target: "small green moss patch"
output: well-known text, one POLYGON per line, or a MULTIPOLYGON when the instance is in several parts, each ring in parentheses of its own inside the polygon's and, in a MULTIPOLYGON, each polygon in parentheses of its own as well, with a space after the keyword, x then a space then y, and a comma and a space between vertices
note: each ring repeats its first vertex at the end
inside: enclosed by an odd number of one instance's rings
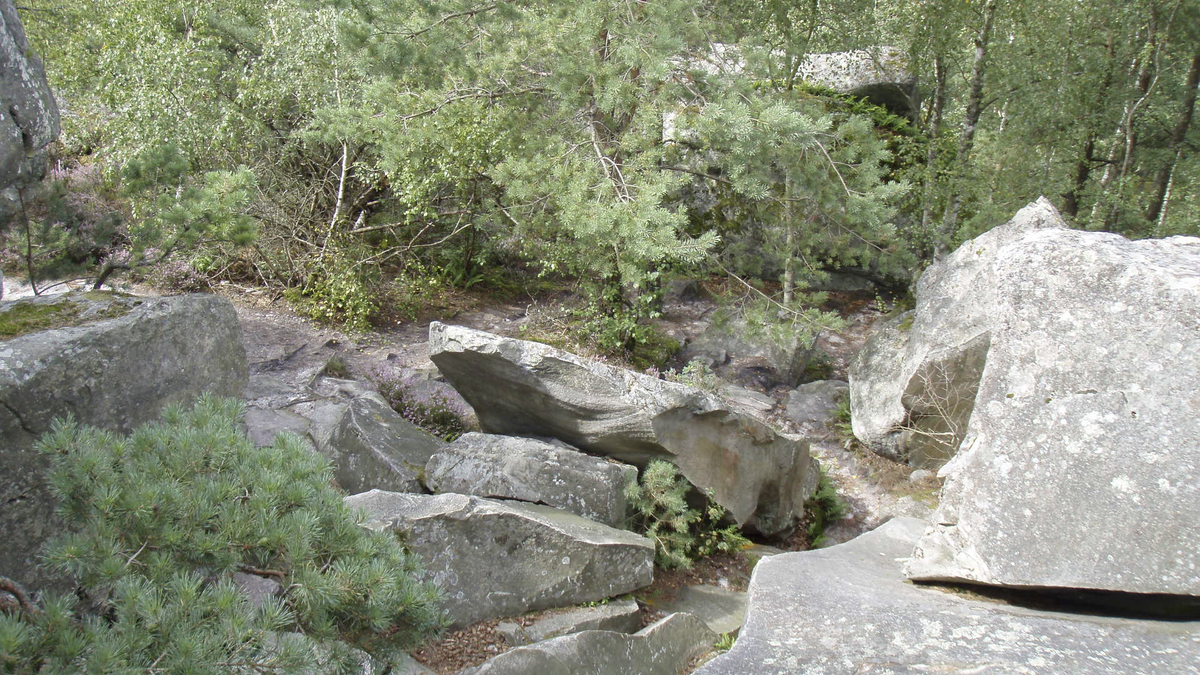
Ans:
POLYGON ((52 329, 74 323, 83 308, 78 303, 63 302, 49 305, 27 303, 19 304, 0 314, 0 339, 8 339, 29 333, 52 329))
MULTIPOLYGON (((110 319, 125 315, 130 311, 131 307, 125 303, 114 302, 97 311, 85 313, 87 305, 67 299, 62 301, 48 304, 25 302, 15 304, 5 311, 0 312, 0 340, 7 340, 27 334, 110 319)), ((106 294, 102 297, 93 297, 85 293, 84 297, 97 300, 112 299, 112 295, 106 294)))

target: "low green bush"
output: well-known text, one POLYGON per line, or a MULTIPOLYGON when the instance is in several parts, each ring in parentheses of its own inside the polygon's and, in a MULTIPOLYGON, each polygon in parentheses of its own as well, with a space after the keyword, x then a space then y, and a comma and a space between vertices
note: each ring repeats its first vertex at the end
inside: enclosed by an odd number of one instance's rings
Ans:
POLYGON ((654 542, 656 553, 656 563, 665 569, 690 568, 695 560, 720 552, 735 552, 751 544, 734 525, 725 524, 726 509, 708 498, 702 510, 691 508, 686 500, 693 487, 678 471, 674 465, 664 460, 651 460, 641 474, 640 483, 631 483, 626 489, 626 496, 634 511, 633 526, 654 542))
POLYGON ((298 437, 281 434, 270 447, 256 448, 238 428, 241 403, 205 396, 192 408, 169 406, 158 423, 145 425, 126 437, 60 420, 40 442, 40 451, 53 455, 48 484, 71 531, 51 542, 45 555, 49 564, 79 582, 76 596, 57 596, 0 616, 0 670, 9 673, 186 673, 190 674, 350 672, 361 657, 350 645, 384 658, 395 649, 412 648, 443 626, 436 588, 415 579, 419 564, 393 536, 361 528, 362 515, 351 511, 332 487, 330 463, 308 450, 298 437), (280 590, 256 606, 234 585, 232 574, 239 572, 276 580, 280 590))

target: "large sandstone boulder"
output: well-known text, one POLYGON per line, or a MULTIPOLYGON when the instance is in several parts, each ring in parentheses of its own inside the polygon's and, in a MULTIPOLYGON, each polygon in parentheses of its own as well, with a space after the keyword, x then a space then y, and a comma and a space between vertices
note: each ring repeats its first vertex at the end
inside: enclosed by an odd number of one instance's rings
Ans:
POLYGON ((940 470, 945 483, 933 526, 921 541, 907 570, 911 577, 1027 587, 1057 587, 1200 596, 1200 415, 1200 238, 1129 241, 1117 235, 1064 230, 1053 208, 1044 200, 1025 208, 1009 223, 969 242, 923 275, 905 349, 893 356, 902 362, 898 378, 884 383, 869 369, 857 368, 851 374, 857 429, 883 422, 942 434, 955 458, 940 470))
POLYGON ((509 650, 477 667, 464 670, 461 675, 605 675, 678 675, 686 671, 691 661, 710 650, 717 637, 704 623, 690 614, 676 612, 632 635, 604 630, 588 630, 509 650))
MULTIPOLYGON (((44 170, 46 147, 58 136, 60 129, 59 110, 47 82, 42 62, 32 53, 16 9, 10 0, 0 0, 0 192, 10 187, 27 183, 40 177, 44 170)), ((0 205, 0 225, 4 222, 4 207, 0 205)))
POLYGON ((476 411, 482 430, 488 433, 555 437, 589 452, 604 454, 639 466, 656 457, 671 460, 694 486, 712 491, 713 498, 727 509, 736 522, 769 536, 792 529, 802 514, 804 502, 815 488, 819 473, 805 441, 785 438, 758 420, 694 388, 589 360, 543 345, 435 322, 430 327, 430 356, 441 372, 476 411))
POLYGON ((137 298, 98 291, 25 299, 0 304, 0 324, 11 327, 22 317, 63 326, 0 340, 0 514, 5 544, 0 551, 0 572, 35 587, 49 579, 34 568, 35 556, 42 543, 57 531, 52 502, 43 482, 47 459, 31 448, 37 438, 50 429, 52 420, 70 413, 80 423, 125 433, 156 418, 164 405, 188 402, 203 392, 240 397, 246 384, 247 368, 240 326, 230 301, 209 294, 161 298, 137 298))
POLYGON ((344 499, 349 506, 366 510, 368 518, 364 525, 374 530, 395 532, 422 561, 425 576, 445 591, 444 608, 455 626, 464 626, 482 619, 515 615, 528 611, 602 600, 646 586, 652 581, 654 548, 650 540, 627 531, 614 529, 551 507, 453 494, 431 495, 404 494, 374 490, 344 499))
POLYGON ((366 393, 343 403, 332 403, 313 410, 309 435, 315 441, 316 449, 332 460, 338 485, 347 492, 353 494, 373 489, 407 492, 424 492, 423 479, 426 464, 434 454, 446 446, 445 442, 414 425, 392 409, 377 393, 366 393))
POLYGON ((623 527, 627 516, 624 488, 637 479, 637 469, 632 466, 588 455, 567 447, 535 439, 476 433, 467 433, 431 456, 425 468, 425 484, 434 493, 455 493, 539 503, 558 508, 613 527, 623 527))
POLYGON ((751 582, 748 619, 732 649, 698 670, 696 675, 780 675, 800 673, 828 675, 950 673, 962 675, 1107 675, 1195 673, 1200 662, 1200 622, 1133 619, 1026 608, 1018 604, 977 599, 945 589, 908 584, 900 569, 926 525, 923 521, 901 517, 847 543, 829 548, 772 556, 758 563, 751 582))

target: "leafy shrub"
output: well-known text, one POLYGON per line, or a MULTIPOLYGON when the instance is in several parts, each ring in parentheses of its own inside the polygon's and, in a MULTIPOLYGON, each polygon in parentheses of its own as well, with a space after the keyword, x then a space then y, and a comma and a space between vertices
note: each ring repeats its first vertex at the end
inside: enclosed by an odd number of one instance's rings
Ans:
POLYGON ((634 510, 634 526, 655 543, 657 565, 667 569, 690 568, 695 560, 719 552, 733 552, 743 548, 750 543, 734 525, 721 526, 727 511, 709 498, 701 512, 688 506, 687 497, 694 487, 679 474, 675 465, 663 460, 652 460, 641 473, 641 483, 631 483, 626 489, 626 496, 634 510))
POLYGON ((410 422, 434 435, 451 442, 470 430, 466 421, 467 411, 460 402, 434 392, 421 391, 417 386, 417 375, 413 373, 402 375, 391 369, 375 369, 369 376, 392 408, 410 422))
POLYGON ((806 501, 805 508, 812 518, 808 530, 809 539, 811 548, 819 548, 823 543, 823 534, 828 525, 840 519, 846 514, 847 504, 837 495, 836 486, 826 473, 822 470, 817 489, 811 497, 806 501))
POLYGON ((678 374, 672 368, 664 373, 666 379, 694 387, 703 391, 714 393, 720 390, 724 382, 703 359, 697 358, 691 360, 678 374))
POLYGON ((851 404, 849 395, 844 393, 838 396, 834 410, 828 423, 833 429, 844 448, 848 448, 857 442, 853 433, 851 404))
POLYGON ((302 312, 321 323, 342 325, 351 330, 366 330, 370 325, 370 319, 378 310, 365 275, 353 264, 343 260, 331 264, 326 268, 318 271, 311 282, 304 289, 290 289, 284 296, 302 312))
POLYGON ((414 580, 419 565, 391 535, 366 531, 330 485, 331 467, 294 436, 280 435, 271 447, 255 448, 237 428, 241 403, 205 396, 191 409, 167 407, 159 423, 145 425, 126 438, 59 420, 38 446, 53 456, 49 482, 61 516, 74 531, 51 542, 46 552, 49 563, 77 580, 86 604, 74 598, 52 597, 40 607, 0 616, 0 661, 5 672, 174 673, 286 672, 347 671, 355 657, 344 641, 379 654, 420 643, 443 625, 434 587, 414 580), (234 571, 277 579, 281 591, 255 607, 231 582, 234 571))

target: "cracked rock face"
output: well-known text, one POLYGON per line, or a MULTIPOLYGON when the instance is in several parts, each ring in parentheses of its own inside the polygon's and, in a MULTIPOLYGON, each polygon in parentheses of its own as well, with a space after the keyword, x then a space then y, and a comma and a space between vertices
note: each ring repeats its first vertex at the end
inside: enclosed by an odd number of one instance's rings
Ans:
POLYGON ((610 460, 587 455, 567 446, 529 438, 492 435, 471 432, 430 456, 425 468, 425 483, 434 493, 457 493, 538 503, 562 509, 613 527, 625 527, 627 504, 624 492, 626 485, 637 480, 637 468, 610 460))
POLYGON ((38 437, 49 430, 53 419, 71 413, 79 423, 126 433, 155 418, 167 403, 187 403, 206 391, 240 398, 247 383, 247 366, 240 325, 230 301, 211 295, 192 295, 163 298, 137 298, 104 293, 83 293, 26 299, 0 304, 0 315, 20 305, 79 304, 79 320, 76 325, 0 340, 0 517, 5 545, 0 548, 0 572, 36 589, 50 579, 33 566, 38 548, 59 529, 44 481, 47 459, 31 448, 38 437))
POLYGON ((44 168, 44 150, 58 136, 60 128, 59 112, 54 98, 47 83, 43 63, 32 53, 17 12, 11 0, 0 0, 0 190, 39 178, 44 168))
POLYGON ((951 461, 940 469, 945 482, 938 511, 906 570, 912 579, 953 580, 1019 587, 1055 587, 1200 596, 1200 376, 1200 239, 1189 237, 1131 241, 1117 235, 1066 230, 1048 202, 1040 200, 1022 210, 1011 222, 969 242, 923 275, 907 340, 893 340, 868 359, 882 363, 889 351, 902 365, 873 371, 862 358, 851 373, 856 435, 865 440, 900 433, 935 435, 952 428, 951 461))
POLYGON ((697 671, 697 675, 860 675, 866 673, 901 675, 940 673, 963 675, 1142 675, 1194 673, 1200 660, 1200 622, 1134 619, 1033 609, 905 582, 901 567, 924 529, 925 521, 899 517, 847 543, 829 548, 771 556, 758 563, 751 580, 748 619, 732 649, 697 671))
POLYGON ((475 410, 483 431, 496 434, 555 437, 584 450, 641 466, 658 457, 673 462, 695 487, 712 490, 712 495, 738 523, 769 537, 793 528, 803 513, 804 502, 814 491, 819 475, 806 441, 786 438, 749 414, 740 411, 694 388, 582 358, 542 344, 502 337, 476 330, 433 322, 430 327, 430 355, 441 372, 475 410))
POLYGON ((554 508, 505 500, 494 500, 457 494, 421 495, 374 490, 344 499, 347 505, 367 511, 366 528, 402 534, 405 545, 420 557, 425 577, 445 591, 443 605, 455 626, 461 627, 482 619, 520 614, 528 611, 602 600, 646 586, 652 581, 654 549, 650 539, 622 530, 615 529, 554 508))

